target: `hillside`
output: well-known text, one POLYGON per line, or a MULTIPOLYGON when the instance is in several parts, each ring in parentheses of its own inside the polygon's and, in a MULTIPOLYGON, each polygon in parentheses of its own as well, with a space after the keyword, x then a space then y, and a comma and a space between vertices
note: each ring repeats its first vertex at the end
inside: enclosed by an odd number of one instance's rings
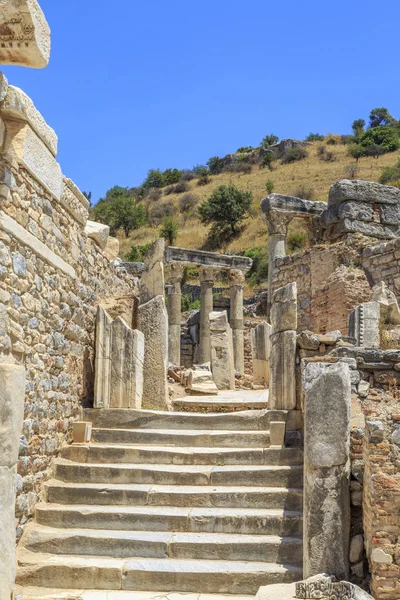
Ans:
MULTIPOLYGON (((253 194, 253 204, 252 215, 243 222, 240 235, 218 250, 220 251, 241 252, 252 248, 265 246, 267 237, 266 226, 261 217, 259 205, 261 200, 267 195, 265 186, 268 179, 274 183, 274 192, 291 195, 298 195, 300 186, 312 191, 312 199, 327 201, 330 185, 338 179, 349 178, 349 167, 357 164, 357 172, 354 178, 373 181, 378 181, 383 167, 395 165, 400 156, 400 150, 383 155, 376 159, 371 157, 362 158, 356 163, 347 154, 347 146, 342 144, 327 146, 328 150, 334 154, 333 162, 325 162, 318 157, 318 147, 326 145, 325 142, 312 142, 308 148, 308 157, 300 161, 289 164, 281 164, 281 160, 275 161, 273 172, 266 168, 260 169, 256 164, 250 173, 223 173, 210 177, 210 182, 206 185, 199 187, 196 179, 188 182, 186 191, 196 195, 199 203, 210 196, 219 185, 234 185, 253 194)), ((196 216, 195 206, 187 216, 181 214, 179 204, 183 194, 173 194, 165 195, 165 188, 161 197, 156 200, 145 200, 146 208, 150 213, 155 210, 159 213, 169 209, 179 221, 180 228, 175 244, 177 246, 198 249, 204 248, 208 229, 200 221, 196 216)), ((126 254, 133 245, 143 245, 153 241, 159 236, 159 228, 154 221, 152 226, 145 226, 133 231, 126 237, 120 232, 121 255, 126 254)), ((292 231, 302 226, 294 221, 292 231)))

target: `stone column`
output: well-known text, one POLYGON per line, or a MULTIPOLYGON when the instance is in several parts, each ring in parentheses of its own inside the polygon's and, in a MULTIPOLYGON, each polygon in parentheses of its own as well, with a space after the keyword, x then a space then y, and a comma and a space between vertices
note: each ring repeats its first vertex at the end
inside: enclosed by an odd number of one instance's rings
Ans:
POLYGON ((244 374, 244 330, 243 307, 243 286, 245 281, 245 277, 242 271, 233 269, 229 271, 230 285, 230 325, 232 330, 233 338, 234 362, 235 370, 241 374, 244 374))
POLYGON ((270 337, 272 333, 272 328, 270 324, 265 321, 258 325, 252 330, 251 335, 254 382, 264 385, 268 387, 270 379, 270 362, 271 344, 270 337))
POLYGON ((269 318, 272 301, 272 292, 273 272, 276 258, 286 256, 286 238, 289 224, 293 216, 277 211, 272 210, 266 214, 266 219, 268 226, 268 304, 267 317, 269 318))
POLYGON ((235 377, 233 349, 233 341, 232 332, 228 320, 227 311, 221 312, 212 312, 209 317, 210 321, 210 338, 211 360, 211 369, 214 381, 219 390, 230 390, 235 389, 235 377))
POLYGON ((0 364, 0 449, 0 547, 0 600, 10 600, 13 594, 16 570, 16 553, 15 512, 17 464, 19 451, 19 443, 22 430, 24 411, 25 389, 25 371, 24 367, 11 364, 0 364))
POLYGON ((170 285, 168 291, 168 320, 169 324, 168 339, 168 353, 169 363, 177 366, 181 365, 180 353, 181 343, 181 285, 184 267, 181 263, 171 263, 168 267, 168 274, 167 279, 170 285))
POLYGON ((303 576, 307 578, 322 573, 328 573, 335 576, 340 580, 349 578, 350 502, 350 420, 351 386, 349 365, 340 362, 335 364, 319 363, 309 363, 303 373, 303 384, 305 393, 304 416, 304 527, 303 576))
POLYGON ((94 408, 109 408, 110 398, 111 368, 111 349, 112 327, 112 319, 104 309, 99 305, 97 309, 95 343, 95 372, 94 395, 94 408))
POLYGON ((200 276, 201 290, 200 323, 200 336, 199 359, 199 363, 202 364, 210 362, 211 355, 210 336, 210 325, 209 316, 213 309, 213 288, 215 272, 212 268, 202 267, 200 276))

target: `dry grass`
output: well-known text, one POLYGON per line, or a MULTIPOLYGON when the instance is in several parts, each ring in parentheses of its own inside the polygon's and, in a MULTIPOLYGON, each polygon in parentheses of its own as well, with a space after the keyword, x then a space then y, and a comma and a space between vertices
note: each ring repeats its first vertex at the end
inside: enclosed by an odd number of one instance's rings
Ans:
MULTIPOLYGON (((337 180, 347 177, 346 168, 355 161, 347 156, 347 149, 345 145, 327 146, 328 150, 334 153, 336 159, 332 162, 323 162, 317 156, 318 147, 325 143, 317 142, 309 146, 309 157, 296 163, 283 165, 278 160, 272 173, 267 169, 259 169, 256 165, 250 174, 234 173, 225 173, 211 177, 210 184, 198 188, 196 179, 189 183, 189 190, 199 196, 199 202, 208 198, 219 185, 233 185, 253 193, 253 215, 242 224, 241 235, 222 248, 221 251, 238 252, 256 246, 263 246, 267 239, 267 228, 261 217, 259 206, 262 199, 266 196, 265 183, 269 178, 274 184, 274 192, 290 195, 294 195, 300 186, 314 189, 314 200, 327 201, 330 185, 337 180)), ((181 228, 176 242, 177 246, 200 249, 203 245, 208 231, 196 217, 188 218, 185 223, 179 211, 179 200, 181 195, 168 195, 168 200, 173 201, 177 217, 181 223, 181 228)), ((356 179, 378 181, 383 167, 395 164, 400 155, 400 151, 381 156, 379 159, 369 158, 360 159, 356 179)), ((132 245, 141 245, 155 240, 158 236, 158 228, 145 227, 131 233, 130 238, 120 237, 122 254, 128 251, 132 245)), ((293 229, 298 230, 298 225, 293 223, 293 229)), ((157 202, 164 202, 163 198, 157 202)))

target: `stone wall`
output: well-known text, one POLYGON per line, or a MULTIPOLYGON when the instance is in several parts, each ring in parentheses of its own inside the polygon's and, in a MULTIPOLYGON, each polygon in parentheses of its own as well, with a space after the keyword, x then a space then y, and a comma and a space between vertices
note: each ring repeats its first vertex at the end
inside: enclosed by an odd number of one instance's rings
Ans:
POLYGON ((361 257, 361 264, 367 275, 372 285, 374 285, 384 281, 392 291, 399 295, 400 291, 400 239, 396 239, 376 246, 365 248, 361 257))
MULTIPOLYGON (((79 418, 82 403, 89 405, 93 402, 94 332, 96 308, 100 302, 113 314, 121 314, 128 318, 136 289, 136 281, 122 269, 113 268, 101 249, 84 231, 88 215, 88 202, 71 181, 64 178, 54 158, 42 142, 31 148, 29 157, 22 158, 18 151, 23 145, 13 120, 4 115, 0 106, 0 131, 5 132, 0 160, 0 361, 24 365, 26 372, 26 392, 24 421, 18 462, 16 515, 19 537, 28 518, 33 515, 34 507, 40 496, 42 483, 49 476, 52 459, 70 439, 71 422, 79 418), (53 176, 46 179, 43 168, 53 176)), ((25 125, 36 141, 40 140, 29 126, 25 125)))

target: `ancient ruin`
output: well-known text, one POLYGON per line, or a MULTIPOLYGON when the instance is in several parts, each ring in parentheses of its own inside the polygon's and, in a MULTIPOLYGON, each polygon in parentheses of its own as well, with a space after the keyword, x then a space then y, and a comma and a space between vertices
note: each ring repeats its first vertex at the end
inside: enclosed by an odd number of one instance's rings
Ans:
MULTIPOLYGON (((340 180, 332 185, 328 204, 275 194, 266 197, 261 204, 269 232, 268 308, 262 316, 245 317, 243 289, 252 261, 246 257, 165 246, 162 237, 148 249, 143 264, 123 262, 108 226, 88 220, 90 203, 57 163, 57 136, 24 92, 0 77, 0 600, 77 600, 174 598, 264 600, 297 598, 398 600, 400 596, 400 418, 399 403, 400 365, 400 191, 396 188, 363 181, 340 180), (286 257, 285 245, 289 222, 296 218, 306 219, 311 244, 307 250, 286 257), (200 309, 183 318, 182 293, 185 267, 198 268, 200 309), (222 306, 215 297, 215 282, 222 279, 226 294, 222 306)), ((49 60, 50 30, 36 0, 0 0, 0 63, 43 68, 49 60)))

